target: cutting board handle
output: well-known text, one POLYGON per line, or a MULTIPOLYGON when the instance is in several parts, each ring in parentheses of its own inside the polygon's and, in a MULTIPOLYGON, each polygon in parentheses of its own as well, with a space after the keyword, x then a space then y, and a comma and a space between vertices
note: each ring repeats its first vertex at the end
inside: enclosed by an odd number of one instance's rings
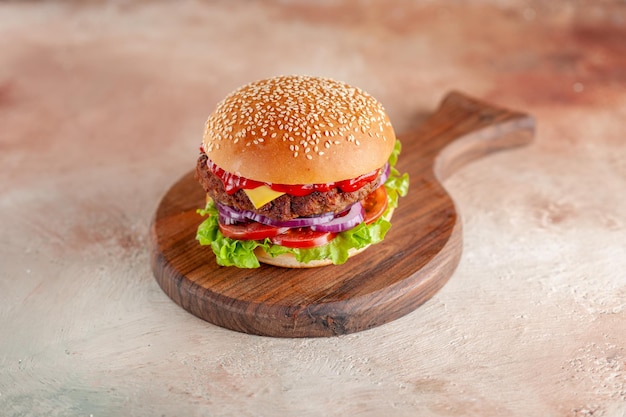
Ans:
MULTIPOLYGON (((470 162, 499 150, 507 149, 525 145, 532 141, 535 129, 535 119, 527 114, 513 111, 484 102, 455 91, 447 94, 436 111, 414 131, 403 134, 400 140, 417 141, 424 144, 420 151, 424 160, 423 168, 429 169, 439 181, 443 181, 460 168, 470 162)), ((430 174, 424 171, 424 175, 430 174)))

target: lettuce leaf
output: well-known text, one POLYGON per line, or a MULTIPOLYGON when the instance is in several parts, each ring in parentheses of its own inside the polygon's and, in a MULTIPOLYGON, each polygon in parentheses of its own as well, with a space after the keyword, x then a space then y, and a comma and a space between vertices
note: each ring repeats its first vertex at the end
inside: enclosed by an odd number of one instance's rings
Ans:
POLYGON ((207 203, 206 208, 197 210, 198 214, 208 217, 198 226, 196 238, 201 245, 210 245, 216 257, 217 263, 222 266, 235 266, 241 268, 256 268, 261 266, 253 251, 258 247, 262 247, 270 256, 276 256, 287 253, 293 254, 297 261, 306 263, 314 260, 329 259, 335 264, 343 264, 348 258, 350 249, 360 249, 368 245, 377 243, 383 240, 391 225, 389 218, 390 210, 397 207, 399 197, 407 195, 409 184, 409 177, 407 173, 401 174, 395 167, 401 148, 401 141, 396 141, 393 152, 389 158, 390 174, 385 183, 388 199, 388 209, 379 219, 369 225, 362 223, 350 230, 340 233, 327 245, 307 249, 286 247, 272 244, 268 238, 263 241, 246 241, 231 239, 224 236, 219 230, 217 209, 211 201, 207 203))

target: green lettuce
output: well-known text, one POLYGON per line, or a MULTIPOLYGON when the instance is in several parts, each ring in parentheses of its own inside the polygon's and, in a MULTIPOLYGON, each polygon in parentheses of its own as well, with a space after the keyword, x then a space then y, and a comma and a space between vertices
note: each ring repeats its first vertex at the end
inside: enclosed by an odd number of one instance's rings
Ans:
POLYGON ((297 261, 307 263, 314 260, 329 259, 335 264, 343 264, 348 258, 350 249, 360 249, 368 245, 377 243, 383 240, 391 225, 389 220, 391 208, 397 208, 399 197, 407 195, 409 184, 409 178, 407 173, 401 174, 395 167, 401 148, 401 143, 396 141, 393 152, 389 158, 390 174, 384 185, 386 189, 388 198, 388 207, 385 213, 374 222, 368 225, 363 222, 351 230, 340 233, 326 245, 312 248, 291 248, 272 244, 269 238, 262 241, 246 241, 227 238, 220 232, 218 222, 218 212, 213 202, 209 201, 204 209, 196 210, 200 215, 208 217, 198 226, 196 238, 201 245, 210 245, 216 257, 217 263, 222 266, 235 266, 241 268, 256 268, 261 266, 253 251, 258 247, 262 247, 269 255, 274 256, 289 253, 295 256, 297 261))

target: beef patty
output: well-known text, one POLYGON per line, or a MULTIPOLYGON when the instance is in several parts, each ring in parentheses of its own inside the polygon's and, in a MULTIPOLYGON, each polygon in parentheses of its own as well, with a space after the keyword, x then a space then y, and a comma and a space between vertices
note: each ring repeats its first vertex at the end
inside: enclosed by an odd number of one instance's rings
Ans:
POLYGON ((352 204, 363 199, 380 185, 380 175, 373 181, 353 192, 344 192, 337 188, 324 192, 315 191, 305 196, 294 196, 285 194, 271 201, 260 208, 256 209, 243 190, 239 190, 233 194, 226 193, 222 180, 207 168, 207 154, 201 154, 197 162, 196 172, 195 176, 206 192, 214 201, 242 210, 253 211, 279 221, 316 215, 328 212, 339 213, 352 204))

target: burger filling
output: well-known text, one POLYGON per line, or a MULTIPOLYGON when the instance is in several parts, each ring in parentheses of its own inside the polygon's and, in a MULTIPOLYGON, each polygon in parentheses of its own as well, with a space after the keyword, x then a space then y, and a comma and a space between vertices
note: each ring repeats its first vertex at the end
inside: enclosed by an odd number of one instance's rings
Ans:
MULTIPOLYGON (((409 182, 408 175, 399 173, 394 167, 400 152, 400 142, 396 140, 396 145, 387 165, 381 169, 345 183, 322 184, 318 187, 306 186, 296 191, 298 195, 283 193, 260 207, 255 206, 243 187, 235 186, 216 171, 204 152, 198 159, 196 176, 211 199, 205 209, 197 211, 207 217, 198 228, 197 238, 202 245, 211 245, 219 265, 252 268, 260 266, 253 250, 261 246, 271 257, 287 253, 294 255, 297 261, 306 263, 317 259, 329 259, 336 264, 344 263, 349 258, 349 251, 382 241, 390 225, 390 209, 397 207, 399 197, 407 194, 409 182)), ((248 180, 237 177, 235 183, 242 186, 248 180)))

